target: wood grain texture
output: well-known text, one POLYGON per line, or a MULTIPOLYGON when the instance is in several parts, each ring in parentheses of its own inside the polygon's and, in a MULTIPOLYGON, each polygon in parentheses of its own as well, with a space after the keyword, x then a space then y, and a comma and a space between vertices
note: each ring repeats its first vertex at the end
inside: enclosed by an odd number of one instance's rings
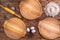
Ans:
MULTIPOLYGON (((25 23, 27 27, 35 26, 36 27, 36 31, 37 31, 35 34, 31 34, 27 33, 26 37, 19 39, 17 40, 47 40, 49 39, 45 39, 41 36, 40 35, 38 31, 37 27, 39 21, 46 18, 47 17, 44 13, 43 16, 35 20, 32 20, 30 21, 22 17, 22 19, 25 23)), ((9 38, 8 38, 4 32, 3 24, 5 20, 15 17, 17 16, 15 16, 11 14, 10 14, 4 10, 0 7, 0 40, 14 40, 9 38)), ((3 4, 5 6, 10 7, 8 8, 15 7, 17 9, 13 10, 18 13, 20 15, 21 15, 19 11, 19 2, 20 4, 21 0, 0 0, 0 4, 3 4)), ((43 8, 45 7, 43 6, 47 6, 45 5, 51 1, 53 0, 38 0, 41 2, 43 8)), ((57 15, 55 18, 60 20, 60 15, 57 15)), ((56 38, 58 39, 53 39, 56 40, 60 40, 60 38, 56 38)), ((44 11, 45 10, 43 10, 43 11, 44 11)))

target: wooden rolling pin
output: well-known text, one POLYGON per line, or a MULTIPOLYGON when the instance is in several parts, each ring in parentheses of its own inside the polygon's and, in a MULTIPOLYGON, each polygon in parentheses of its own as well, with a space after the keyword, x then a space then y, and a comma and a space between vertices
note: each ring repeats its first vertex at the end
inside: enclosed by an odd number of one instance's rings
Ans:
POLYGON ((4 6, 0 4, 1 9, 2 8, 11 14, 12 14, 20 18, 22 17, 15 12, 7 7, 4 6))

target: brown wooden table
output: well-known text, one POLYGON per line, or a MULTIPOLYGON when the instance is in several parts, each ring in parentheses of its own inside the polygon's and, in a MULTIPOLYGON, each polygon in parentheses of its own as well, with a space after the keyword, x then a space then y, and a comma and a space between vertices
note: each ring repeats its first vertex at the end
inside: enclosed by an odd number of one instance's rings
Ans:
MULTIPOLYGON (((39 34, 37 26, 39 21, 48 17, 44 14, 43 13, 42 17, 35 20, 32 20, 30 21, 22 17, 21 19, 25 22, 26 26, 29 27, 33 26, 36 27, 36 31, 38 31, 34 34, 31 34, 27 33, 27 35, 23 38, 17 39, 20 40, 48 40, 46 39, 45 39, 39 34)), ((13 39, 8 38, 4 32, 4 28, 3 27, 4 21, 13 17, 17 17, 15 16, 11 14, 10 14, 4 10, 0 7, 0 40, 15 40, 13 39)), ((16 12, 21 16, 19 9, 19 4, 21 0, 0 0, 0 4, 4 4, 2 5, 9 7, 11 10, 11 7, 15 7, 17 9, 13 10, 16 12)), ((46 4, 50 2, 51 1, 53 0, 41 0, 39 1, 41 2, 43 9, 45 5, 46 7, 46 4)), ((58 15, 54 17, 57 19, 60 20, 60 15, 58 15)), ((56 38, 58 39, 53 39, 56 40, 60 40, 60 38, 56 38)))

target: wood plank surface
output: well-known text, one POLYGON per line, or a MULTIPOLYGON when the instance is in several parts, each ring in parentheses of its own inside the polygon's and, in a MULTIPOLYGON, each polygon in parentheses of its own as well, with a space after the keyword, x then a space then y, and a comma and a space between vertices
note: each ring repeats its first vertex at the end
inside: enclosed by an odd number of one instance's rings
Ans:
MULTIPOLYGON (((37 26, 39 21, 48 17, 44 14, 43 13, 42 17, 35 20, 32 20, 30 21, 22 17, 21 13, 20 15, 19 6, 19 2, 20 4, 21 0, 0 0, 0 4, 4 4, 2 5, 9 7, 11 9, 13 7, 15 7, 15 10, 14 11, 18 13, 22 18, 21 18, 25 23, 27 27, 31 27, 32 26, 36 27, 36 33, 35 34, 31 34, 27 33, 26 37, 18 39, 19 40, 47 40, 49 39, 45 39, 39 34, 37 26)), ((17 16, 15 16, 11 14, 10 14, 4 10, 0 7, 0 40, 15 40, 13 39, 8 38, 4 32, 4 28, 3 27, 4 21, 11 18, 15 17, 17 16)), ((41 3, 44 10, 44 6, 47 6, 45 5, 51 1, 53 0, 39 0, 41 3)), ((55 18, 60 20, 60 15, 57 15, 55 18)), ((60 40, 60 38, 56 38, 58 39, 53 39, 56 40, 60 40)))

